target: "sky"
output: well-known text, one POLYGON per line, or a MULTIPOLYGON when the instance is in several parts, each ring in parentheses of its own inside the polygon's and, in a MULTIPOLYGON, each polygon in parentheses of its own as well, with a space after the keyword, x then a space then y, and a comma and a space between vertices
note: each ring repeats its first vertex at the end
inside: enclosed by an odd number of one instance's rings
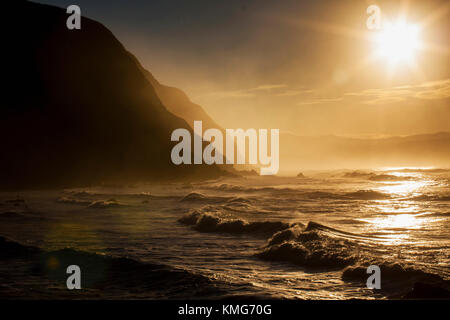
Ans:
POLYGON ((116 36, 160 82, 183 89, 194 102, 198 103, 224 128, 274 128, 299 135, 330 135, 375 137, 397 135, 407 135, 450 131, 450 36, 450 2, 445 0, 394 0, 376 1, 354 0, 223 0, 153 0, 149 1, 103 0, 98 1, 76 0, 64 1, 48 0, 39 2, 65 7, 71 4, 79 5, 83 15, 101 22, 113 32, 116 36), (420 44, 410 58, 394 63, 385 57, 377 56, 376 32, 367 29, 367 7, 375 3, 382 9, 382 18, 394 22, 401 16, 408 24, 418 25, 420 44))

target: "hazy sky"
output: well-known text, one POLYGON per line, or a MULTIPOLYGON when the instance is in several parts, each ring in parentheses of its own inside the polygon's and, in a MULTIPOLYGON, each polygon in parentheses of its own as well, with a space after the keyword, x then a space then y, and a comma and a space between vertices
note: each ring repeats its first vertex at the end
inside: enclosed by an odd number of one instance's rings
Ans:
POLYGON ((157 0, 145 1, 79 0, 62 1, 51 0, 42 2, 65 7, 71 4, 79 4, 83 14, 105 24, 160 82, 183 89, 193 101, 200 104, 223 127, 278 128, 301 135, 401 135, 442 131, 450 131, 450 65, 449 60, 450 2, 445 0, 416 1, 313 0, 157 0), (366 29, 367 6, 376 2, 382 9, 384 17, 394 21, 402 12, 408 23, 420 25, 421 49, 414 54, 411 62, 390 66, 387 59, 373 59, 376 45, 370 41, 375 33, 366 29))

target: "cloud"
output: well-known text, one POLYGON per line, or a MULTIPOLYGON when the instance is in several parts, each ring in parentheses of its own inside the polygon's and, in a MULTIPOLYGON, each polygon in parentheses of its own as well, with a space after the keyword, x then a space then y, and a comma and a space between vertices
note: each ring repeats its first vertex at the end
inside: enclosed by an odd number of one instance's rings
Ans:
POLYGON ((306 100, 302 101, 297 103, 298 106, 305 105, 323 104, 332 102, 336 102, 341 101, 345 98, 341 97, 337 97, 335 98, 318 98, 306 100))
POLYGON ((250 89, 247 90, 250 91, 254 91, 269 90, 274 89, 287 87, 287 85, 283 84, 277 84, 275 85, 263 85, 250 89))
POLYGON ((235 99, 244 101, 249 99, 264 98, 263 103, 261 99, 252 101, 250 105, 257 103, 288 106, 333 105, 339 106, 345 103, 351 105, 366 105, 401 104, 407 102, 422 100, 437 100, 450 98, 450 79, 443 79, 445 80, 433 81, 412 85, 399 86, 388 88, 367 89, 362 91, 337 93, 317 89, 313 89, 302 87, 291 87, 285 84, 265 84, 250 88, 235 90, 213 92, 203 96, 204 97, 219 100, 235 99))
POLYGON ((309 94, 314 92, 314 90, 298 89, 291 89, 275 94, 274 95, 274 96, 279 97, 291 97, 300 95, 309 94))
POLYGON ((274 94, 273 92, 288 86, 284 84, 267 84, 261 85, 256 87, 244 89, 235 90, 214 92, 207 94, 207 96, 219 98, 249 98, 256 97, 262 94, 274 94))
POLYGON ((385 89, 369 89, 358 92, 346 93, 346 96, 358 97, 362 99, 364 104, 370 104, 389 103, 405 101, 411 99, 433 100, 436 99, 445 99, 450 98, 450 79, 444 79, 444 80, 428 82, 416 85, 399 86, 385 89))
POLYGON ((204 97, 212 97, 218 99, 227 99, 232 98, 236 99, 245 98, 255 98, 263 96, 265 97, 282 98, 286 98, 298 96, 308 96, 316 94, 316 90, 308 89, 301 87, 290 87, 285 84, 266 84, 255 87, 244 89, 225 91, 214 92, 201 96, 204 97))
POLYGON ((223 91, 210 93, 204 96, 207 96, 221 99, 224 98, 250 98, 255 96, 255 94, 242 90, 238 90, 234 91, 223 91))

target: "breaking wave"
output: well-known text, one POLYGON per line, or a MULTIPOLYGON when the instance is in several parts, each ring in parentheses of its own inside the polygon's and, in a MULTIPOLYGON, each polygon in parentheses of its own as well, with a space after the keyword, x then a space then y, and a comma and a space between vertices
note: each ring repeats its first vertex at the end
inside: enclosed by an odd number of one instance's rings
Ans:
POLYGON ((349 233, 313 222, 309 222, 307 226, 295 225, 276 233, 269 238, 267 244, 256 256, 264 260, 291 263, 306 269, 310 268, 315 270, 326 269, 332 270, 337 269, 343 269, 341 277, 344 281, 355 282, 365 285, 368 277, 367 270, 368 266, 375 265, 380 266, 382 277, 382 288, 387 292, 401 292, 413 288, 409 295, 411 297, 430 294, 445 297, 449 292, 441 287, 450 288, 450 281, 444 279, 438 274, 404 263, 393 262, 376 255, 372 242, 375 238, 357 234, 349 233), (417 282, 423 283, 427 289, 413 292, 417 282))
POLYGON ((206 196, 200 193, 194 192, 192 192, 180 199, 180 202, 217 202, 229 199, 228 197, 216 197, 206 196))
POLYGON ((305 267, 331 268, 342 267, 346 266, 356 261, 356 257, 344 247, 336 248, 332 251, 328 246, 323 246, 318 242, 313 246, 308 246, 295 242, 282 242, 284 243, 270 246, 263 251, 257 254, 257 256, 264 260, 273 261, 283 261, 293 263, 305 267))
POLYGON ((91 202, 88 206, 88 208, 95 208, 100 209, 116 207, 123 206, 117 200, 113 199, 108 199, 110 200, 96 200, 91 202))
POLYGON ((185 196, 179 201, 184 202, 188 202, 199 201, 203 201, 208 198, 204 195, 199 193, 193 192, 191 192, 185 196))
POLYGON ((305 267, 333 268, 345 267, 357 261, 358 257, 358 244, 346 238, 347 233, 332 229, 314 222, 310 222, 305 228, 298 225, 276 233, 269 239, 266 247, 256 255, 261 259, 271 261, 282 261, 292 263, 305 267))
POLYGON ((261 221, 251 222, 241 219, 226 217, 222 217, 215 213, 194 211, 185 215, 178 220, 180 223, 193 226, 194 229, 201 232, 217 232, 237 234, 261 234, 270 235, 274 233, 291 227, 295 224, 278 221, 261 221))

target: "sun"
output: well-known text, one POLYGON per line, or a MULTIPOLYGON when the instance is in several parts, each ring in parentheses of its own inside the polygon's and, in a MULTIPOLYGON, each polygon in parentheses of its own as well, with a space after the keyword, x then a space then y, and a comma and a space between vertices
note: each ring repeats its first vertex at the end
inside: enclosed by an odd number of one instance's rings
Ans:
POLYGON ((386 59, 390 65, 395 65, 401 63, 411 63, 414 59, 416 53, 420 47, 420 31, 418 26, 406 23, 405 21, 399 21, 395 23, 385 22, 383 25, 382 29, 375 34, 375 52, 378 57, 386 59))

